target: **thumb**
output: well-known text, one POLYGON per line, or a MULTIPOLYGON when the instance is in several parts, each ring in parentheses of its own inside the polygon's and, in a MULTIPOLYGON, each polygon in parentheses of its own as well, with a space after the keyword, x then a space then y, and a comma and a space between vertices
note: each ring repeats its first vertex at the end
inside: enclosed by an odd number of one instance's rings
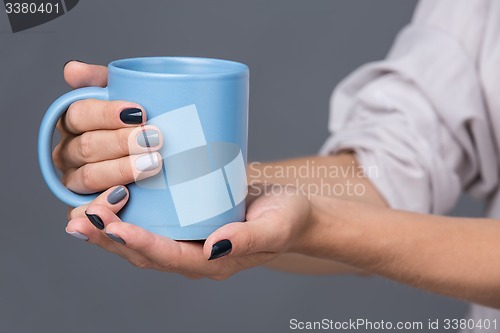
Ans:
POLYGON ((282 228, 271 220, 262 218, 244 222, 235 222, 223 226, 210 235, 205 242, 203 250, 205 257, 211 260, 219 258, 227 255, 234 256, 243 256, 260 252, 280 252, 284 250, 286 245, 287 236, 282 232, 282 228))
POLYGON ((104 66, 87 64, 79 61, 74 60, 68 62, 64 67, 64 78, 67 83, 74 89, 84 87, 92 86, 105 87, 107 84, 108 76, 108 72, 107 67, 104 66))

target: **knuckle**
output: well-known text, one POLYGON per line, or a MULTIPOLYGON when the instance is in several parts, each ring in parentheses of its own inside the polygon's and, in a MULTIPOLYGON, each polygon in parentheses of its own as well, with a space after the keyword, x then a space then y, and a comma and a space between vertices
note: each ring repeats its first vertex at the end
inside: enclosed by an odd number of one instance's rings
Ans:
POLYGON ((131 161, 127 158, 123 158, 119 161, 118 165, 118 169, 117 167, 118 174, 122 182, 127 183, 133 178, 132 173, 132 166, 130 165, 131 161))
POLYGON ((80 137, 78 146, 78 150, 79 154, 83 159, 85 162, 89 162, 92 155, 92 133, 88 132, 84 132, 80 137))
POLYGON ((119 148, 121 154, 124 155, 128 155, 130 152, 129 141, 132 140, 131 136, 134 133, 127 129, 128 130, 120 130, 117 134, 117 138, 116 142, 118 143, 118 150, 119 148))
POLYGON ((94 169, 91 164, 87 164, 81 167, 81 182, 84 187, 89 190, 95 190, 96 188, 96 184, 94 174, 94 169))

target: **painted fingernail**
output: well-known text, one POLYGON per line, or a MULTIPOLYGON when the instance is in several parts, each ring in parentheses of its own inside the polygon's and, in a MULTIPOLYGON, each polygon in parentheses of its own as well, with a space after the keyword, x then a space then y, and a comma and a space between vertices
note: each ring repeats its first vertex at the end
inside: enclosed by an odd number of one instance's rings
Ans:
POLYGON ((229 240, 225 239, 217 242, 213 244, 210 258, 207 260, 212 260, 223 257, 224 256, 230 253, 232 249, 232 244, 229 240))
POLYGON ((79 60, 73 59, 74 60, 70 60, 65 63, 63 67, 64 69, 66 66, 66 65, 73 61, 81 63, 86 63, 84 62, 79 60))
POLYGON ((126 243, 121 237, 113 233, 110 233, 106 232, 106 235, 111 239, 116 242, 121 243, 119 244, 125 245, 126 243))
POLYGON ((159 161, 158 154, 154 153, 152 154, 144 155, 137 158, 135 162, 136 169, 139 171, 149 171, 153 170, 157 168, 159 164, 159 161))
POLYGON ((156 130, 146 130, 140 132, 137 137, 137 141, 139 145, 146 148, 153 147, 157 146, 159 143, 159 132, 156 130))
POLYGON ((88 241, 88 237, 85 235, 77 231, 68 231, 66 228, 66 233, 67 233, 72 236, 76 238, 81 240, 88 241))
POLYGON ((100 230, 103 230, 104 228, 104 224, 101 218, 97 215, 93 214, 88 214, 86 211, 85 213, 89 220, 94 226, 100 230))
POLYGON ((121 121, 126 124, 141 124, 142 122, 142 110, 138 108, 128 108, 121 111, 120 116, 121 121))
POLYGON ((107 199, 109 203, 113 205, 118 203, 124 199, 127 195, 127 192, 123 186, 119 186, 108 195, 107 199))

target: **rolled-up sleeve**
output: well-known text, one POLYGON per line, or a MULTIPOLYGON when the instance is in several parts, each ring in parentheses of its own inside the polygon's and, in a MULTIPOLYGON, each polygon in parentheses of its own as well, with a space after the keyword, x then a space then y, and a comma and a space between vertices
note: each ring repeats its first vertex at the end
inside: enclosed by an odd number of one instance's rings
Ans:
POLYGON ((452 209, 463 190, 469 190, 477 196, 487 196, 498 184, 498 170, 493 133, 482 94, 481 82, 477 68, 484 22, 490 1, 448 0, 429 0, 419 3, 411 24, 402 30, 385 60, 366 65, 356 71, 339 84, 331 98, 329 128, 331 135, 322 148, 321 153, 332 154, 344 151, 354 151, 359 164, 366 170, 372 170, 367 175, 392 208, 441 214, 452 209))

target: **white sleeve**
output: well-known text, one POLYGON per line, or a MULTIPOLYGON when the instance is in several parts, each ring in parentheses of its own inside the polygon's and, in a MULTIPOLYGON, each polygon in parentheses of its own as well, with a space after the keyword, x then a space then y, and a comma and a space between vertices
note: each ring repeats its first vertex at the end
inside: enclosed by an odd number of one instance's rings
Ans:
POLYGON ((354 151, 360 164, 371 172, 367 174, 391 207, 420 212, 445 213, 454 206, 462 190, 467 189, 479 196, 489 194, 498 183, 498 167, 493 136, 482 94, 480 80, 477 70, 477 62, 489 0, 426 0, 419 3, 411 23, 400 32, 386 60, 365 65, 346 78, 335 90, 331 99, 329 128, 331 135, 322 148, 320 153, 331 154, 347 150, 354 151))

